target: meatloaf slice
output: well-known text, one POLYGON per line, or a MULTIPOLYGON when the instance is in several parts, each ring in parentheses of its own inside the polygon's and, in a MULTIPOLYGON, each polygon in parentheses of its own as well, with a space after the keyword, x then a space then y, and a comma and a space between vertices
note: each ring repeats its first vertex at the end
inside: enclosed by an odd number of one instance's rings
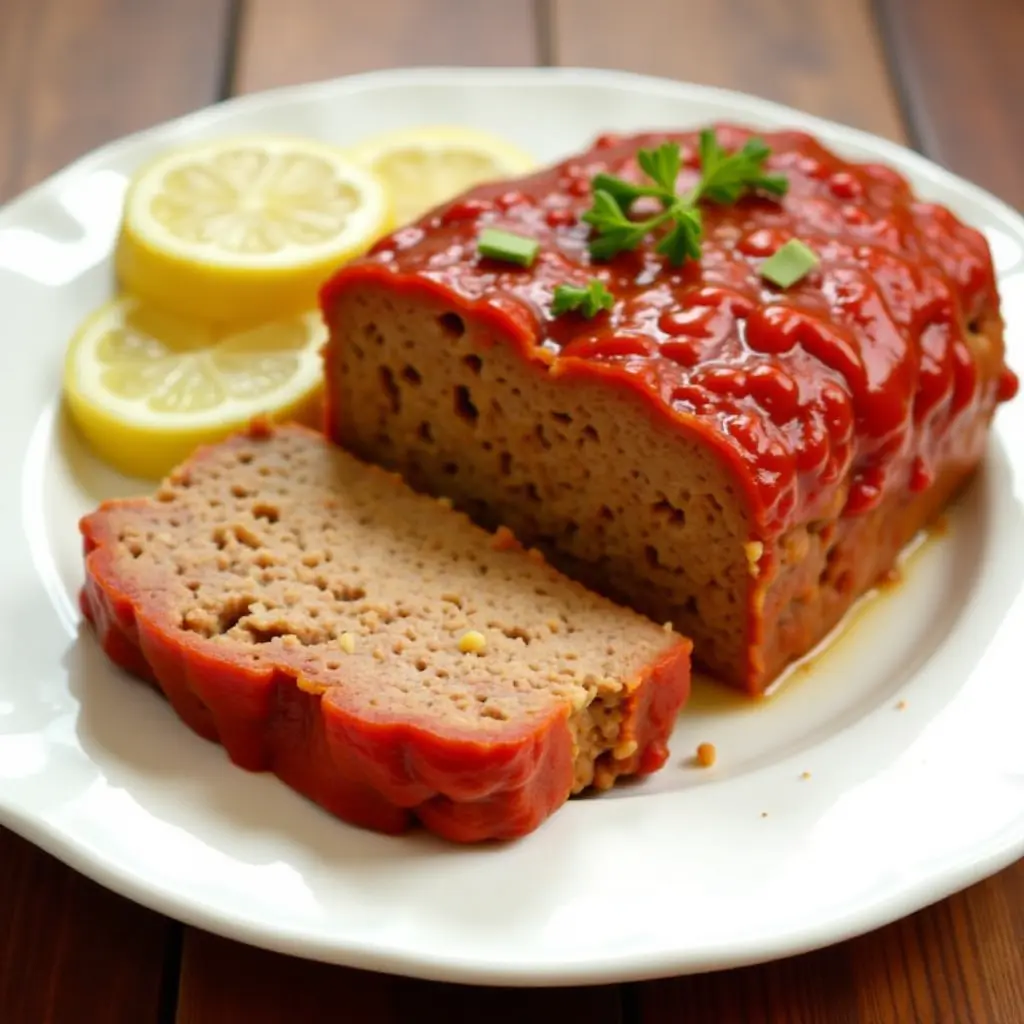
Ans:
POLYGON ((169 477, 153 498, 109 501, 83 519, 86 578, 82 605, 112 660, 155 683, 193 730, 224 745, 233 760, 247 769, 268 770, 346 821, 388 832, 401 831, 417 818, 432 831, 459 842, 519 836, 532 830, 571 795, 588 787, 609 788, 619 776, 648 773, 663 765, 674 720, 689 691, 689 642, 567 580, 502 530, 491 536, 443 503, 412 492, 396 477, 360 462, 312 431, 291 427, 255 430, 199 452, 169 477))
MULTIPOLYGON (((740 688, 761 692, 789 662, 817 645, 856 598, 890 570, 900 550, 966 481, 982 456, 994 408, 1017 388, 1003 361, 1002 327, 992 264, 985 238, 943 208, 917 200, 904 179, 887 167, 847 162, 801 132, 766 133, 769 169, 790 181, 785 198, 751 195, 734 204, 703 204, 702 259, 671 267, 649 239, 609 261, 594 261, 587 250, 591 180, 600 171, 640 181, 636 151, 672 139, 682 148, 679 194, 688 192, 700 171, 695 132, 601 139, 591 150, 528 178, 482 187, 381 241, 370 255, 340 270, 321 293, 331 335, 327 351, 328 429, 334 438, 363 458, 397 470, 416 488, 449 495, 481 522, 505 522, 527 543, 539 545, 565 570, 695 639, 694 659, 740 688), (761 277, 763 260, 791 238, 799 238, 818 255, 818 267, 786 290, 761 277), (614 296, 614 307, 593 317, 552 315, 552 294, 559 283, 582 285, 596 276, 614 296), (540 253, 529 269, 480 256, 476 236, 488 226, 537 239, 540 253)), ((750 130, 719 125, 717 138, 728 151, 744 145, 750 130)))

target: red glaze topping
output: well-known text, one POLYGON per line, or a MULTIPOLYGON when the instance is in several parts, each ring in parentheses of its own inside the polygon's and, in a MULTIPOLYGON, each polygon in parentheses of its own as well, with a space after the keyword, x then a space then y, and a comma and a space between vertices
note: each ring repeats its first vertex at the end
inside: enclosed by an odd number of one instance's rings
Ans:
MULTIPOLYGON (((915 199, 903 177, 885 166, 847 163, 802 132, 763 133, 772 151, 766 167, 786 175, 791 185, 783 200, 751 196, 732 206, 703 204, 702 260, 673 268, 647 243, 608 262, 593 261, 587 252, 588 226, 578 218, 590 205, 590 179, 601 170, 639 181, 635 150, 675 139, 684 153, 679 189, 688 189, 699 176, 695 133, 600 138, 589 152, 514 183, 482 187, 380 242, 364 261, 342 271, 323 291, 325 308, 339 290, 369 277, 394 276, 409 286, 423 286, 471 312, 483 313, 518 340, 526 357, 548 363, 553 374, 597 374, 643 393, 658 411, 721 448, 745 482, 755 524, 765 534, 829 514, 842 487, 847 515, 871 510, 891 488, 920 490, 934 477, 941 461, 956 457, 954 426, 962 416, 969 423, 1016 393, 1016 377, 1003 366, 995 276, 986 240, 943 208, 915 199), (758 276, 761 262, 793 236, 807 243, 820 257, 820 265, 793 287, 783 291, 758 276), (549 314, 553 290, 561 282, 581 284, 599 277, 617 299, 614 309, 593 319, 549 314), (529 270, 479 257, 475 239, 485 225, 537 238, 542 249, 529 270), (971 337, 968 324, 985 329, 991 338, 971 337)), ((718 138, 728 151, 741 146, 751 131, 719 125, 718 138)))

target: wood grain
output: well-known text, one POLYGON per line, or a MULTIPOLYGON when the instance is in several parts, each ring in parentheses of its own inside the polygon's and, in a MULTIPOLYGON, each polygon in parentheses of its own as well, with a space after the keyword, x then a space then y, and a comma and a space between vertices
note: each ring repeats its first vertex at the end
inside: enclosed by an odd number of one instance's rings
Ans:
POLYGON ((175 4, 135 0, 0 0, 0 198, 6 198, 99 144, 204 105, 217 98, 230 0, 175 0, 175 4))
POLYGON ((590 1024, 620 1024, 620 994, 617 987, 581 989, 487 989, 429 983, 339 968, 259 951, 194 930, 187 935, 177 1024, 278 1024, 285 1020, 299 1024, 341 1020, 348 1024, 402 1024, 409 1021, 443 1021, 447 1024, 518 1024, 564 1024, 576 1020, 590 1024))
POLYGON ((1024 117, 1021 110, 1024 97, 1024 1, 1011 0, 879 0, 876 5, 890 53, 892 66, 901 88, 915 143, 927 154, 1024 210, 1024 117))
POLYGON ((157 1020, 165 949, 171 922, 112 894, 74 872, 7 830, 0 829, 0 1021, 10 1024, 146 1024, 157 1020))
POLYGON ((242 14, 234 86, 238 93, 388 67, 415 65, 531 65, 537 62, 538 38, 533 0, 503 0, 494 3, 477 0, 375 0, 351 4, 334 0, 247 0, 242 14))
POLYGON ((742 970, 648 983, 639 987, 637 1002, 643 1024, 678 1024, 681 1020, 722 1024, 966 1024, 1022 1024, 1024 1010, 1024 860, 1007 871, 949 899, 883 929, 820 952, 742 970))
MULTIPOLYGON (((6 199, 97 144, 205 104, 217 97, 229 0, 178 0, 173 4, 133 0, 0 0, 0 199, 6 199)), ((0 1020, 6 1024, 149 1024, 158 1020, 165 955, 176 925, 99 887, 6 830, 0 828, 0 1020)))
POLYGON ((898 140, 904 136, 896 96, 888 78, 868 0, 596 0, 551 0, 551 49, 554 63, 618 68, 750 92, 898 140))

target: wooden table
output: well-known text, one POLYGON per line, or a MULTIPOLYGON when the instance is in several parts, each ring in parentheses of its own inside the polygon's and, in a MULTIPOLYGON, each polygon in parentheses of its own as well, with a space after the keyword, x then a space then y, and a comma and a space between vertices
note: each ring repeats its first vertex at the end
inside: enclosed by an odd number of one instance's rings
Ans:
MULTIPOLYGON (((631 69, 756 92, 908 143, 1024 208, 1024 0, 684 0, 167 0, 0 0, 0 199, 7 199, 99 143, 234 94, 370 69, 413 64, 588 65, 631 69)), ((439 1020, 485 1022, 531 1020, 700 1024, 707 1022, 1021 1024, 1024 1020, 1024 860, 987 882, 883 930, 830 949, 761 967, 662 982, 573 990, 487 990, 411 981, 314 964, 265 953, 188 928, 118 898, 0 828, 0 1022, 6 1024, 121 1022, 128 1024, 259 1024, 279 1022, 439 1020)))

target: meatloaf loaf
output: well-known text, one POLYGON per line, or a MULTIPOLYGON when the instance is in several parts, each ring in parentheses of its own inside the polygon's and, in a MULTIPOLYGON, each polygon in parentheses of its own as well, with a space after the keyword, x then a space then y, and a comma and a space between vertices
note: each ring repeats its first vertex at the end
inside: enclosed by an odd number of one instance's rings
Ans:
POLYGON ((461 842, 526 834, 569 797, 587 787, 608 788, 618 776, 653 772, 667 759, 666 741, 689 689, 689 642, 567 580, 515 542, 508 530, 490 535, 439 501, 413 493, 391 474, 364 465, 310 430, 291 427, 255 431, 200 451, 165 482, 154 498, 109 501, 82 521, 87 571, 82 603, 112 660, 157 684, 182 718, 198 733, 223 744, 234 761, 251 770, 269 770, 341 818, 363 826, 396 833, 418 819, 434 832, 461 842))
MULTIPOLYGON (((382 240, 368 256, 340 270, 321 292, 331 336, 326 355, 330 435, 363 458, 396 469, 419 490, 447 494, 484 523, 507 522, 525 542, 539 545, 570 573, 695 639, 695 660, 736 686, 760 693, 792 659, 807 652, 834 626, 855 598, 890 570, 900 550, 957 491, 980 461, 994 408, 1016 391, 1016 379, 1004 364, 1002 326, 990 252, 982 235, 942 207, 916 199, 903 177, 882 165, 848 163, 805 134, 784 130, 762 136, 772 151, 765 167, 789 179, 784 198, 753 194, 733 204, 704 203, 702 257, 674 267, 647 241, 602 263, 589 256, 586 212, 598 171, 640 181, 637 149, 675 140, 683 152, 678 191, 686 192, 701 173, 695 133, 600 138, 591 150, 528 178, 478 188, 382 240), (789 289, 778 288, 759 273, 765 258, 796 237, 817 253, 819 266, 789 289), (500 228, 539 241, 539 254, 529 269, 479 255, 476 238, 484 227, 500 228), (595 277, 612 293, 614 307, 593 317, 551 314, 557 284, 583 285, 595 277)), ((718 141, 731 152, 751 137, 746 128, 717 127, 718 141)))

